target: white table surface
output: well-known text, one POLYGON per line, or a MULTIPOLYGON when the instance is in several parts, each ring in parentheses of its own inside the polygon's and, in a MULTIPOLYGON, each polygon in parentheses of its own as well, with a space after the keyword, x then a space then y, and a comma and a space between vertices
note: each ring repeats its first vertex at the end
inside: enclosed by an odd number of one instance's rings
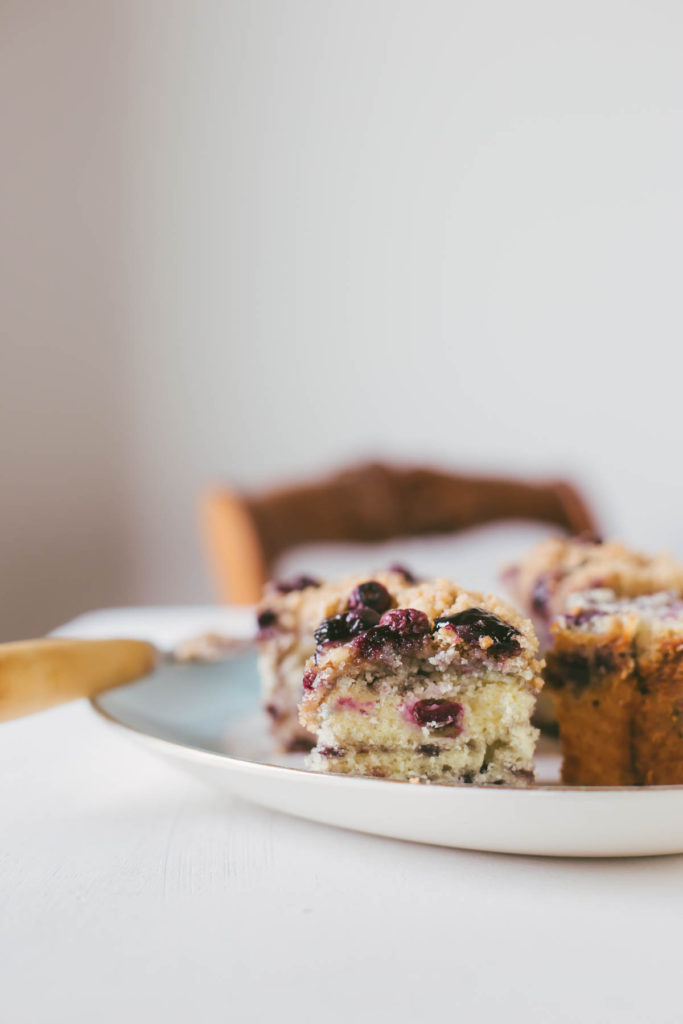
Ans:
MULTIPOLYGON (((681 1022, 680 929, 683 907, 683 857, 612 861, 550 860, 430 848, 331 829, 264 810, 218 794, 128 741, 81 702, 0 726, 0 1021, 5 1024, 226 1021, 253 1022, 441 1021, 666 1022, 681 1022)), ((103 613, 77 621, 66 631, 83 635, 139 634, 167 643, 223 610, 153 610, 103 613)))

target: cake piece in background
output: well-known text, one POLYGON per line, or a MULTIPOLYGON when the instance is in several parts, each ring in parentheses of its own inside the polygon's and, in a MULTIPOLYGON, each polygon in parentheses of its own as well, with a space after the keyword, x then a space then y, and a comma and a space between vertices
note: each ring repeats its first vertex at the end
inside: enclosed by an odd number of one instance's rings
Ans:
MULTIPOLYGON (((648 556, 632 550, 617 542, 603 542, 595 538, 585 536, 569 538, 552 537, 536 545, 520 563, 505 570, 503 579, 522 610, 531 618, 539 638, 542 654, 552 643, 551 624, 564 610, 572 594, 595 588, 610 588, 617 596, 632 597, 670 590, 683 594, 683 568, 667 555, 648 556)), ((546 687, 541 694, 536 708, 535 723, 546 729, 557 729, 552 690, 546 687)))
POLYGON ((597 588, 608 588, 621 597, 633 597, 665 591, 683 592, 683 567, 666 554, 650 556, 635 551, 616 541, 605 542, 586 536, 569 538, 555 537, 547 539, 536 545, 520 563, 504 571, 505 581, 523 611, 531 618, 542 646, 546 646, 551 642, 550 627, 555 618, 565 610, 567 600, 572 594, 597 588))
MULTIPOLYGON (((288 582, 269 583, 257 610, 259 659, 263 704, 270 721, 270 730, 279 749, 285 751, 308 750, 316 740, 298 721, 298 707, 303 691, 302 684, 306 662, 316 649, 315 630, 324 618, 336 614, 345 608, 349 592, 369 578, 366 574, 349 577, 339 582, 325 583, 308 576, 301 576, 288 582)), ((397 565, 392 570, 377 573, 372 577, 384 586, 397 587, 414 578, 407 570, 397 565)))
POLYGON ((683 784, 683 602, 677 593, 662 593, 632 598, 620 598, 607 589, 573 595, 552 628, 554 643, 547 656, 546 682, 554 694, 563 751, 563 782, 573 785, 683 784))
POLYGON ((537 731, 529 724, 541 682, 536 639, 531 624, 503 601, 464 591, 446 579, 415 584, 375 579, 347 592, 343 609, 323 620, 316 631, 317 648, 306 667, 300 721, 318 739, 307 763, 318 771, 433 782, 525 785, 533 780, 533 760, 537 731))

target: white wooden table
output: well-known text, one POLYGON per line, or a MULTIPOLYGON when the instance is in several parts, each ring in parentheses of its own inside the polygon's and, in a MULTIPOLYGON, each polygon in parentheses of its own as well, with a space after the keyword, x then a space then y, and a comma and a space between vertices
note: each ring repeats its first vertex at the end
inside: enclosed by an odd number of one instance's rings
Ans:
MULTIPOLYGON (((109 729, 83 702, 0 726, 0 1021, 4 1024, 223 1021, 333 1024, 344 1021, 520 1021, 680 1023, 680 930, 683 908, 683 857, 614 861, 568 861, 504 856, 425 847, 336 830, 279 815, 212 792, 109 729)), ((139 614, 127 624, 158 638, 195 623, 181 614, 139 614)), ((104 635, 121 630, 120 612, 70 631, 104 635)))

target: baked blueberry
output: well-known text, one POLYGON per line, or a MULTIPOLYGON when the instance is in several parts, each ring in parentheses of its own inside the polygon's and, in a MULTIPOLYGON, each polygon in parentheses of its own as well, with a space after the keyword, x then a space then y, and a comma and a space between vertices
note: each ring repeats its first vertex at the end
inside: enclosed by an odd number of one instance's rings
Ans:
POLYGON ((463 714, 462 704, 451 700, 441 699, 429 700, 425 699, 417 702, 412 709, 412 715, 418 725, 426 727, 432 730, 437 730, 454 726, 459 729, 461 725, 463 714))
POLYGON ((278 593, 285 594, 314 587, 317 588, 321 586, 321 582, 316 578, 306 575, 301 575, 290 580, 276 582, 275 587, 278 593))
POLYGON ((314 632, 315 641, 319 644, 334 642, 344 642, 378 625, 380 618, 379 613, 371 608, 361 606, 325 619, 314 632))
POLYGON ((389 649, 396 651, 414 649, 420 646, 423 640, 430 632, 430 621, 424 613, 416 609, 394 609, 385 612, 379 620, 379 624, 359 634, 354 641, 354 648, 362 657, 369 658, 380 656, 382 651, 389 649))
POLYGON ((412 607, 405 609, 395 609, 385 612, 380 619, 380 625, 403 637, 414 637, 429 633, 431 629, 429 620, 425 613, 412 607))
POLYGON ((480 640, 488 638, 493 642, 484 648, 488 654, 495 656, 508 656, 518 654, 522 648, 518 639, 520 632, 509 623, 505 622, 492 612, 475 607, 451 615, 438 617, 435 621, 435 629, 442 627, 450 627, 468 644, 480 646, 480 640))
POLYGON ((380 620, 380 612, 370 607, 361 607, 353 608, 345 613, 348 631, 348 636, 355 636, 379 624, 380 620))
POLYGON ((277 614, 271 609, 266 608, 259 612, 257 619, 257 623, 259 630, 266 630, 271 628, 277 624, 277 614))
POLYGON ((341 613, 329 617, 323 620, 314 632, 314 637, 318 645, 331 642, 342 642, 350 638, 349 624, 346 613, 341 613))
POLYGON ((385 587, 381 583, 374 581, 368 581, 357 586, 350 595, 349 602, 349 607, 353 609, 363 607, 372 609, 381 614, 391 607, 393 602, 391 596, 385 587))

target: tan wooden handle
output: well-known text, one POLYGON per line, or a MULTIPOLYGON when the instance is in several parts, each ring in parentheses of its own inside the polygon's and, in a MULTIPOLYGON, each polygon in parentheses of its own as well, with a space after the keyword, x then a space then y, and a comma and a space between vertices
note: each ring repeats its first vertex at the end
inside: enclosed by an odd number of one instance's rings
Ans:
POLYGON ((93 696, 105 689, 127 683, 148 673, 155 665, 159 654, 155 647, 143 641, 123 639, 107 640, 91 640, 45 638, 32 640, 0 644, 0 721, 21 717, 77 698, 93 696))

